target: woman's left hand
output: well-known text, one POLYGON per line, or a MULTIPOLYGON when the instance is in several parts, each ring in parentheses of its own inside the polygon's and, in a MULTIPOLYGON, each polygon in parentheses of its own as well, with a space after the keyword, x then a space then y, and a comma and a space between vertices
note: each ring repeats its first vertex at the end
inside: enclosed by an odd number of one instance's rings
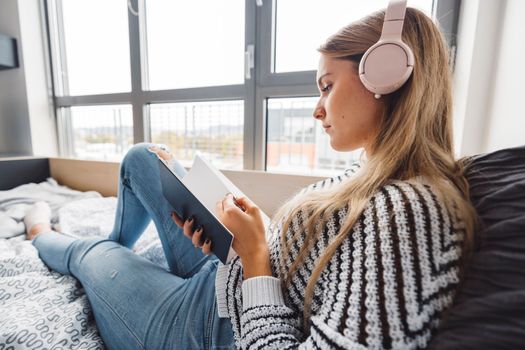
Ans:
POLYGON ((242 260, 243 265, 244 277, 246 278, 258 276, 272 276, 270 265, 269 254, 269 250, 265 235, 265 228, 260 209, 250 200, 244 196, 235 200, 232 194, 228 194, 222 201, 217 202, 216 208, 216 212, 219 219, 233 234, 234 238, 232 247, 242 260))

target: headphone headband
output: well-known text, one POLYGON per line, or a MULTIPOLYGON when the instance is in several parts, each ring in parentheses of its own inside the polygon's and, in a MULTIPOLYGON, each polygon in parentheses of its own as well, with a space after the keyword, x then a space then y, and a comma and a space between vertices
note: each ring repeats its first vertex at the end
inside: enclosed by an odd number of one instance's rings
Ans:
POLYGON ((386 11, 381 35, 380 40, 401 40, 402 29, 403 27, 406 9, 407 0, 393 0, 389 2, 389 3, 386 11))

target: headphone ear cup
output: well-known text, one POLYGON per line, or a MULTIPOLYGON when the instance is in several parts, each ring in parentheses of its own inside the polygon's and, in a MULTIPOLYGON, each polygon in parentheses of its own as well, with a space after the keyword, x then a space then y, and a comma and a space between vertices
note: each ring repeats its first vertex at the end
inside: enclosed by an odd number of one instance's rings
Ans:
POLYGON ((359 69, 360 78, 363 84, 368 90, 377 95, 387 94, 395 91, 401 87, 408 79, 413 71, 414 59, 413 54, 410 48, 402 42, 396 41, 380 41, 369 48, 363 56, 360 62, 359 69))

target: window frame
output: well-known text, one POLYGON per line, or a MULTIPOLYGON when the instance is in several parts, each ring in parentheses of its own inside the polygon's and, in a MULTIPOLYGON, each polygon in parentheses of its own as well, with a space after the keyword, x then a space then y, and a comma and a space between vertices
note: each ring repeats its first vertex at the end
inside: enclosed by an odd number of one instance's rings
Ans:
MULTIPOLYGON (((308 71, 271 73, 272 62, 274 55, 274 5, 276 0, 245 0, 245 48, 252 44, 255 48, 254 66, 251 70, 251 78, 244 80, 244 84, 150 91, 145 89, 147 74, 147 44, 145 27, 140 18, 128 10, 128 24, 130 48, 131 92, 76 96, 61 96, 56 92, 67 91, 67 83, 58 72, 59 63, 65 62, 64 39, 61 0, 42 0, 44 4, 43 14, 47 32, 48 48, 53 90, 53 100, 59 139, 59 155, 68 157, 73 155, 72 129, 69 122, 70 115, 68 107, 100 105, 128 104, 132 105, 133 121, 133 143, 152 141, 149 126, 148 104, 167 103, 237 100, 244 100, 244 130, 243 169, 248 170, 266 170, 266 146, 267 100, 271 98, 311 97, 319 96, 315 80, 316 70, 308 71), (51 5, 57 3, 56 9, 51 5)), ((451 63, 453 68, 455 58, 457 31, 461 0, 432 0, 433 16, 438 19, 451 50, 451 63)), ((145 11, 144 0, 129 0, 128 5, 140 12, 145 11)))

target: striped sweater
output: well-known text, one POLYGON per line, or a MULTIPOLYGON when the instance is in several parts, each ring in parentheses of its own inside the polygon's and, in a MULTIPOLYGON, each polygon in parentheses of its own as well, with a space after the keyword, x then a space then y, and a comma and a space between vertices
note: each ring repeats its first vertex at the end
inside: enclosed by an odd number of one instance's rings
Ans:
MULTIPOLYGON (((309 330, 303 329, 303 316, 305 288, 318 257, 336 235, 347 213, 344 207, 332 216, 323 229, 322 234, 288 287, 283 289, 279 278, 281 246, 279 236, 281 232, 279 226, 270 233, 269 244, 273 277, 256 277, 243 281, 241 260, 237 257, 228 264, 219 267, 216 282, 219 315, 231 318, 237 347, 245 349, 341 348, 346 349, 412 349, 425 347, 439 324, 440 316, 452 303, 458 281, 463 231, 455 214, 449 212, 438 200, 431 186, 419 177, 413 181, 394 181, 383 187, 372 197, 361 216, 323 271, 315 286, 309 330)), ((343 174, 306 187, 303 191, 311 191, 328 186, 335 186, 349 177, 359 169, 359 162, 355 164, 343 174)), ((293 233, 304 229, 303 224, 307 221, 303 214, 296 216, 286 237, 292 237, 293 233)), ((304 241, 299 240, 292 249, 285 265, 290 266, 304 241)))

